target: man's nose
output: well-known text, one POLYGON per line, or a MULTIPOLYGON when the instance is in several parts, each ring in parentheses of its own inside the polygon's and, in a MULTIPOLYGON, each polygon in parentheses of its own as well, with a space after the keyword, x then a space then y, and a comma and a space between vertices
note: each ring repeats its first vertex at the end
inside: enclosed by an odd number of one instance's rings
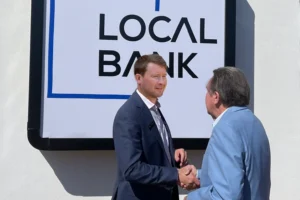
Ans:
POLYGON ((163 84, 165 84, 166 80, 166 78, 165 77, 161 77, 158 79, 158 83, 163 84))

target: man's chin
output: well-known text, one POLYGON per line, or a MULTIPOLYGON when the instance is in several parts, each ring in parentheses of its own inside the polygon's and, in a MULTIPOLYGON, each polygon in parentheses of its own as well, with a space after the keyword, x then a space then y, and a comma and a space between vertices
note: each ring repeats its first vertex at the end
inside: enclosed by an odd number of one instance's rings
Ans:
POLYGON ((161 97, 162 95, 163 97, 163 92, 159 93, 157 93, 157 98, 161 97))
POLYGON ((164 91, 157 91, 156 90, 155 95, 157 98, 163 96, 164 91))
POLYGON ((207 113, 208 114, 215 120, 215 118, 208 110, 207 113))

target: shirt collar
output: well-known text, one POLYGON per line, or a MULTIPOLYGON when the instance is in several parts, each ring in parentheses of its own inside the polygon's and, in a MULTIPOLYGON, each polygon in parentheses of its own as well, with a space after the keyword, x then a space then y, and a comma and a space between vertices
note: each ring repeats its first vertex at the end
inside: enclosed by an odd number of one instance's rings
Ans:
POLYGON ((213 123, 213 127, 216 126, 216 125, 224 114, 227 110, 227 109, 221 113, 215 120, 213 123))
POLYGON ((160 102, 159 104, 158 99, 156 103, 157 104, 152 103, 149 99, 148 99, 141 93, 140 93, 138 89, 136 91, 137 93, 141 98, 148 108, 149 109, 153 108, 155 105, 156 105, 159 109, 160 107, 160 102))

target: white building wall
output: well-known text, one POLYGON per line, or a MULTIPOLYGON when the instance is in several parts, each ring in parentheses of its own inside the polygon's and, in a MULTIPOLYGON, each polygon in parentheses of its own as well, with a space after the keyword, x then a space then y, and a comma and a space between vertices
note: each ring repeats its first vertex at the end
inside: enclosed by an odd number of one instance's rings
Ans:
MULTIPOLYGON (((30 11, 30 0, 1 0, 0 5, 0 200, 41 200, 106 199, 110 199, 115 178, 116 164, 114 151, 49 152, 42 152, 31 147, 28 141, 26 128, 27 118, 29 67, 30 11)), ((239 0, 237 4, 237 66, 246 72, 253 89, 254 111, 264 124, 270 140, 272 153, 272 181, 271 200, 299 200, 300 180, 300 88, 300 4, 298 0, 252 0, 248 2, 244 0, 239 0)), ((188 151, 191 160, 199 167, 201 163, 203 151, 188 151)))

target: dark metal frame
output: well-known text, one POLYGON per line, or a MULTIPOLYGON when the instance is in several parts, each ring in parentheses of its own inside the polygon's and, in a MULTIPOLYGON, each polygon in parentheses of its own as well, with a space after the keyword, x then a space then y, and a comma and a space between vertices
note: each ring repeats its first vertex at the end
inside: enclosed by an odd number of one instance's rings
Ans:
MULTIPOLYGON (((40 133, 41 129, 41 121, 43 101, 43 71, 44 49, 44 38, 45 28, 44 24, 45 20, 45 6, 46 0, 32 0, 31 13, 31 30, 30 53, 30 69, 29 96, 28 119, 27 130, 29 143, 34 147, 40 150, 114 150, 113 139, 90 138, 86 139, 78 138, 80 139, 58 139, 42 138, 40 133)), ((236 8, 236 0, 226 0, 225 15, 225 66, 235 66, 235 54, 236 8)), ((206 149, 209 139, 189 138, 174 138, 174 144, 176 148, 195 149, 206 149)))

